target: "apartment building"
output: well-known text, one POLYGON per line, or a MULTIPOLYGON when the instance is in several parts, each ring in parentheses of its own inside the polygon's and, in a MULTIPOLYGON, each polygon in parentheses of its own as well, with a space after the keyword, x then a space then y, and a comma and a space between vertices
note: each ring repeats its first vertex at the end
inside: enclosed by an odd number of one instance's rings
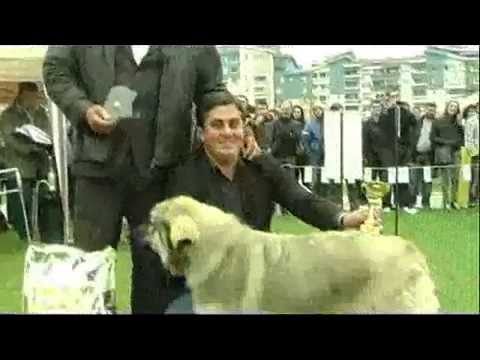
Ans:
POLYGON ((244 46, 239 46, 223 47, 218 48, 221 57, 224 75, 224 81, 231 92, 236 95, 242 95, 246 96, 251 104, 256 104, 265 103, 270 106, 275 103, 274 72, 274 51, 269 49, 244 46))

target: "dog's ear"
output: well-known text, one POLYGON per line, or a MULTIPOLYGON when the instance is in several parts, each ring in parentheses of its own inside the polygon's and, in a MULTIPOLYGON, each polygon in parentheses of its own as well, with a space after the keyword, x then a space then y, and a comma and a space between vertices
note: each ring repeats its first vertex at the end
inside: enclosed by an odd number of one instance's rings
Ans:
POLYGON ((180 215, 172 219, 170 223, 170 239, 173 249, 180 251, 186 248, 195 244, 199 240, 200 236, 198 226, 193 219, 189 216, 184 215, 180 215))

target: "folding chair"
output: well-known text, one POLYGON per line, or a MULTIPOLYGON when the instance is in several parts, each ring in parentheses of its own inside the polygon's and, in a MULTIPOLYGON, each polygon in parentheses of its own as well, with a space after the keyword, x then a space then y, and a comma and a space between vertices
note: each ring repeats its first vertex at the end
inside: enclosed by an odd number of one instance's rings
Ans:
POLYGON ((18 193, 20 198, 24 220, 25 227, 28 241, 31 243, 32 241, 29 226, 28 218, 24 199, 22 182, 19 170, 15 168, 0 170, 0 180, 7 180, 15 179, 16 184, 16 188, 8 190, 0 190, 0 196, 5 196, 11 194, 18 193))

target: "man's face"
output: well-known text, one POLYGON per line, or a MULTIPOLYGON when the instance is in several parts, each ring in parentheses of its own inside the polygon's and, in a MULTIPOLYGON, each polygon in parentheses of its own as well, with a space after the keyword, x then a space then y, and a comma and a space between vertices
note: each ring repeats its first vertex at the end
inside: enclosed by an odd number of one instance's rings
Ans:
POLYGON ((266 104, 261 104, 257 105, 257 114, 261 114, 262 115, 268 112, 268 108, 266 104))
POLYGON ((313 114, 315 118, 320 119, 323 113, 322 109, 317 107, 313 109, 313 114))
POLYGON ((391 94, 390 96, 386 96, 385 99, 385 103, 387 108, 390 108, 396 105, 396 104, 399 100, 399 95, 397 94, 391 94))
POLYGON ((215 161, 221 164, 231 164, 237 161, 244 143, 244 131, 241 113, 234 104, 219 106, 213 109, 207 114, 203 134, 203 140, 205 148, 209 154, 213 157, 215 161))
POLYGON ((382 110, 382 106, 379 104, 376 104, 372 105, 372 116, 378 116, 380 115, 382 110))
POLYGON ((280 113, 281 118, 286 119, 290 119, 292 115, 292 106, 291 108, 290 104, 283 104, 281 108, 280 113))
POLYGON ((20 97, 22 103, 24 107, 30 110, 34 110, 38 109, 39 106, 41 101, 41 98, 39 93, 35 91, 23 91, 20 97))
POLYGON ((474 117, 478 116, 478 112, 475 107, 474 109, 473 107, 469 109, 467 113, 467 118, 474 117))
POLYGON ((243 110, 246 111, 247 109, 248 103, 247 99, 246 99, 243 97, 238 97, 238 100, 243 110))
POLYGON ((434 119, 436 115, 436 107, 430 106, 427 108, 426 117, 430 119, 434 119))

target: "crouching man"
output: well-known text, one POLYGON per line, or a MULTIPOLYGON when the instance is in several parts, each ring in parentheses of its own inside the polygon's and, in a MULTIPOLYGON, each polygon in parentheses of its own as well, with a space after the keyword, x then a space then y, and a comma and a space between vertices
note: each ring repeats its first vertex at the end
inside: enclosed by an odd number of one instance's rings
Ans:
MULTIPOLYGON (((261 152, 251 132, 244 127, 244 115, 240 104, 232 95, 224 91, 210 93, 205 96, 198 109, 197 118, 202 129, 202 145, 199 150, 170 174, 167 187, 168 197, 185 195, 234 215, 245 224, 256 230, 269 232, 274 211, 274 204, 277 203, 305 222, 322 230, 335 230, 359 228, 367 218, 367 212, 362 210, 346 213, 342 211, 340 206, 317 196, 302 188, 288 171, 282 168, 280 163, 272 157, 261 152)), ((170 299, 178 298, 170 307, 169 313, 189 313, 193 312, 191 298, 184 284, 184 279, 170 278, 165 290, 170 293, 170 299)))

